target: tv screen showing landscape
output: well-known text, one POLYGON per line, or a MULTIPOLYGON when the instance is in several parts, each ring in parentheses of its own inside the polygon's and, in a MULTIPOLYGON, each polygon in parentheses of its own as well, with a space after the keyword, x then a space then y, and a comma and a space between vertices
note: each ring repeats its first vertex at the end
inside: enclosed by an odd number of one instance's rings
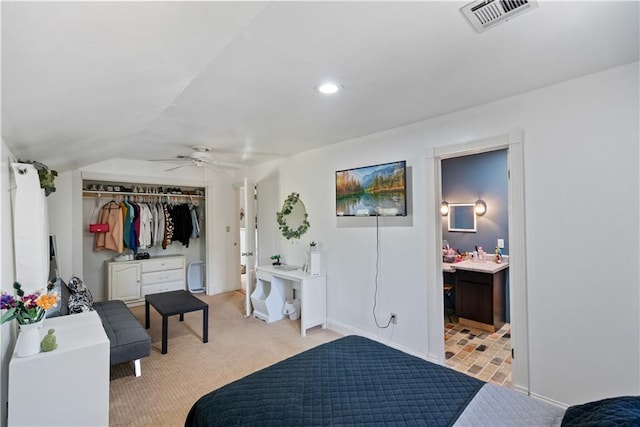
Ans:
POLYGON ((406 161, 389 163, 344 170, 336 172, 336 216, 406 216, 406 161))

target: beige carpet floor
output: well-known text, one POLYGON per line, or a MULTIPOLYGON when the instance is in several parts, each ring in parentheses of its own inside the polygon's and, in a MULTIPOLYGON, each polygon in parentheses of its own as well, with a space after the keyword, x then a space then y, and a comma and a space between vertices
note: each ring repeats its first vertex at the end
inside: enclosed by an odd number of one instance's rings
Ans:
MULTIPOLYGON (((243 318, 244 294, 238 291, 212 296, 199 296, 209 304, 209 343, 202 343, 202 312, 186 313, 184 322, 180 322, 178 315, 169 318, 168 353, 161 355, 161 317, 151 308, 151 326, 148 332, 152 340, 152 349, 150 357, 142 359, 142 377, 135 378, 131 364, 121 364, 111 367, 110 396, 110 426, 182 426, 189 410, 198 398, 211 391, 253 372, 308 349, 340 337, 337 333, 317 327, 310 329, 305 338, 300 336, 300 322, 286 319, 269 324, 254 318, 243 318)), ((135 316, 144 326, 144 306, 131 308, 135 316)))

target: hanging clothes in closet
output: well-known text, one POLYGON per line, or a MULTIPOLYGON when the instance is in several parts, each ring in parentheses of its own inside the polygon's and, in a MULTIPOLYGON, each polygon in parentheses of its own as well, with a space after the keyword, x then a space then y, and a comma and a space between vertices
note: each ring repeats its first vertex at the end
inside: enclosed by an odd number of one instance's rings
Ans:
POLYGON ((108 249, 121 253, 126 249, 130 249, 135 255, 139 250, 160 246, 165 250, 173 241, 177 241, 188 247, 191 238, 198 238, 200 231, 200 221, 197 211, 197 204, 180 203, 176 204, 172 203, 168 200, 155 202, 124 199, 119 202, 111 201, 102 207, 99 216, 100 222, 110 223, 110 232, 96 235, 94 250, 108 249))
POLYGON ((192 205, 190 209, 190 211, 192 222, 192 231, 191 238, 199 238, 200 236, 200 229, 197 210, 198 205, 192 205))
POLYGON ((94 248, 97 251, 105 249, 108 250, 112 250, 121 253, 124 251, 122 235, 123 231, 123 216, 121 208, 119 204, 112 200, 103 206, 100 210, 98 217, 98 223, 104 224, 105 223, 109 225, 109 231, 105 233, 98 233, 95 235, 94 248))
POLYGON ((163 206, 163 212, 165 219, 164 235, 162 243, 162 248, 166 249, 168 245, 172 243, 174 227, 172 215, 171 214, 173 209, 171 205, 166 202, 163 206))
POLYGON ((184 204, 177 205, 173 207, 172 213, 174 224, 174 231, 173 240, 181 242, 184 246, 188 247, 193 230, 193 226, 190 208, 189 204, 183 203, 184 204))

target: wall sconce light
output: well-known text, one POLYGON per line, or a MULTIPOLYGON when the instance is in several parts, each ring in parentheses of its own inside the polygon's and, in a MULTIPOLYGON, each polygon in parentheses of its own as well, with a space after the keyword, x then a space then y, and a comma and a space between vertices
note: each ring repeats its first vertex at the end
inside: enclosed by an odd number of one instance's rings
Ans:
POLYGON ((475 211, 476 215, 481 216, 485 214, 487 209, 486 203, 483 200, 479 199, 475 202, 475 211))
POLYGON ((445 201, 444 200, 441 204, 440 211, 442 216, 447 216, 449 212, 449 204, 445 201))

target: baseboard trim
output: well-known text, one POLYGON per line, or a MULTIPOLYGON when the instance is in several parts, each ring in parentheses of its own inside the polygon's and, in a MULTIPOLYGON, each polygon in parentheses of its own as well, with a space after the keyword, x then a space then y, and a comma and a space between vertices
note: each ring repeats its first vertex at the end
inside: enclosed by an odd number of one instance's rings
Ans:
POLYGON ((565 404, 549 398, 539 395, 535 393, 530 393, 530 397, 534 398, 541 401, 551 404, 560 408, 567 409, 569 405, 565 404))
POLYGON ((328 328, 338 333, 345 335, 355 335, 362 336, 381 343, 398 350, 416 357, 435 363, 431 358, 434 357, 427 354, 419 352, 403 346, 392 341, 384 339, 368 332, 334 320, 328 320, 327 322, 328 328))

